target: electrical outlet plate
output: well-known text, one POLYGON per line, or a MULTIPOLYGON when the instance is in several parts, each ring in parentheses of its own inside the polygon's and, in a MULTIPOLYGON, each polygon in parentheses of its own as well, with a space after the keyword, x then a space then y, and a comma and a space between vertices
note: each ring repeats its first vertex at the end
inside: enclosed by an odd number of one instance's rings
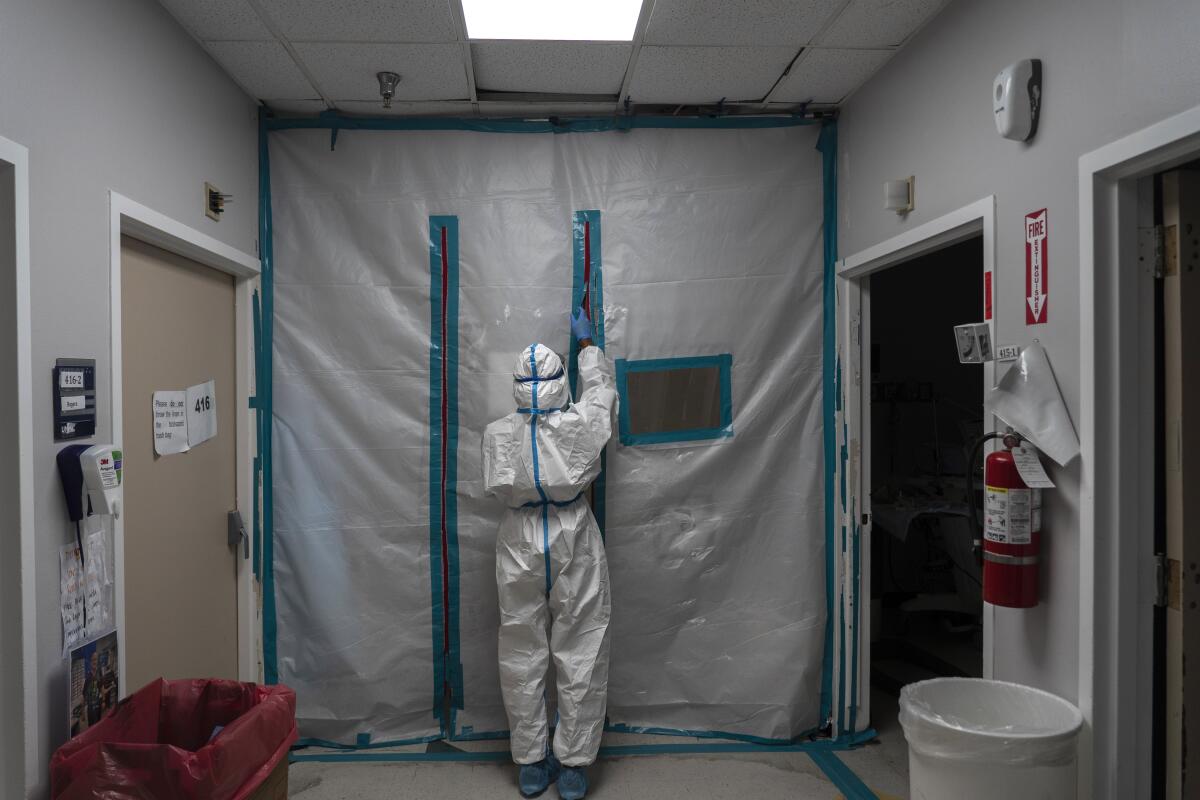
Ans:
POLYGON ((219 189, 207 182, 204 183, 204 210, 206 216, 215 221, 220 221, 222 215, 213 208, 213 197, 218 198, 218 203, 221 194, 219 189))

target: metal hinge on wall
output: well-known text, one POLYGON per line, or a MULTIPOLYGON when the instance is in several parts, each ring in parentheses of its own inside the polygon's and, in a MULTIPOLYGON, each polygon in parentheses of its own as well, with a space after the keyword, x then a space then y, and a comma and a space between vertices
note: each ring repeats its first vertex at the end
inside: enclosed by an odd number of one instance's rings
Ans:
POLYGON ((1176 609, 1180 609, 1180 569, 1181 565, 1179 560, 1170 558, 1164 553, 1155 554, 1155 606, 1176 609))
POLYGON ((1152 227, 1139 229, 1139 260, 1153 275, 1156 279, 1161 279, 1168 275, 1176 274, 1178 270, 1178 247, 1175 226, 1156 225, 1152 227))

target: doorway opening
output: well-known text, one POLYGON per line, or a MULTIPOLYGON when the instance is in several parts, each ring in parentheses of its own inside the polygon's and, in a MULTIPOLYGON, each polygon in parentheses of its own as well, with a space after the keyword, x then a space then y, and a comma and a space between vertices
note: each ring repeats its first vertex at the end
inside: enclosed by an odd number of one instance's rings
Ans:
POLYGON ((1186 455, 1200 446, 1200 436, 1186 422, 1187 410, 1200 402, 1200 367, 1195 360, 1200 348, 1200 161, 1139 181, 1139 228, 1152 234, 1140 237, 1139 264, 1152 265, 1154 334, 1154 451, 1153 546, 1159 579, 1153 611, 1154 664, 1152 681, 1153 715, 1151 798, 1193 796, 1188 784, 1200 781, 1200 760, 1195 747, 1187 748, 1188 730, 1187 700, 1200 693, 1200 677, 1185 668, 1187 662, 1200 660, 1200 637, 1193 619, 1200 595, 1195 587, 1200 580, 1200 547, 1186 533, 1200 518, 1200 497, 1187 490, 1197 479, 1186 455), (1152 213, 1152 228, 1144 224, 1152 213))
POLYGON ((968 469, 976 469, 975 491, 983 484, 978 464, 969 464, 970 449, 984 431, 984 365, 959 363, 952 327, 983 320, 984 238, 978 235, 871 274, 864 283, 864 318, 867 322, 864 372, 869 376, 869 478, 873 534, 871 538, 871 680, 873 688, 894 697, 905 684, 938 676, 983 676, 983 613, 981 572, 967 498, 968 469))

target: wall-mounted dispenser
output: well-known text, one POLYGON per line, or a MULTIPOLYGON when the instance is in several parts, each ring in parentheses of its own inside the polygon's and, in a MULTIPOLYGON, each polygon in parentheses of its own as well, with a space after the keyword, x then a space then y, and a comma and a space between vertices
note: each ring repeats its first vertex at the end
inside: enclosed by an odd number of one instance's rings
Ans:
POLYGON ((993 84, 993 108, 996 127, 1002 137, 1018 141, 1027 141, 1036 135, 1041 105, 1042 79, 1041 61, 1037 59, 1025 59, 1005 67, 996 77, 993 84))

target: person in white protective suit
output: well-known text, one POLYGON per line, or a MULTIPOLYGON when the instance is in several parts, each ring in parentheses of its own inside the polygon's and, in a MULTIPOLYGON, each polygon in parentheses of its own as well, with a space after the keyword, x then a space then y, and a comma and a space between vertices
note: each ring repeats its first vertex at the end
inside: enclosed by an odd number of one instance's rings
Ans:
POLYGON ((572 317, 572 333, 579 341, 580 397, 572 404, 561 358, 542 344, 533 344, 518 355, 513 388, 518 411, 488 425, 483 438, 484 489, 508 505, 499 527, 496 565, 500 615, 499 662, 502 693, 510 725, 512 758, 520 766, 520 790, 527 798, 540 794, 554 781, 563 800, 580 800, 588 790, 583 768, 596 760, 604 725, 608 674, 610 601, 607 563, 600 532, 583 492, 600 472, 601 456, 613 430, 618 404, 611 362, 592 342, 591 324, 580 308, 572 317), (559 719, 552 749, 548 746, 546 675, 551 654, 556 666, 559 719), (547 614, 552 624, 547 642, 547 614))

